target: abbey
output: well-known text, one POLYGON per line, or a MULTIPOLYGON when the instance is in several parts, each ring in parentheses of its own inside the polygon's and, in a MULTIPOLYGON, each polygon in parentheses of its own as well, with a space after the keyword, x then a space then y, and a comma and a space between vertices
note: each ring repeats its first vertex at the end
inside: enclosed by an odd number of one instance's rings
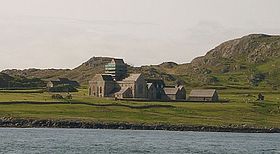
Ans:
POLYGON ((89 95, 95 97, 109 97, 117 99, 135 99, 158 100, 186 100, 186 89, 182 86, 175 86, 169 87, 165 86, 164 80, 158 79, 147 79, 141 74, 127 74, 127 64, 124 63, 123 59, 112 59, 112 61, 105 66, 105 74, 96 74, 93 78, 89 83, 89 95))

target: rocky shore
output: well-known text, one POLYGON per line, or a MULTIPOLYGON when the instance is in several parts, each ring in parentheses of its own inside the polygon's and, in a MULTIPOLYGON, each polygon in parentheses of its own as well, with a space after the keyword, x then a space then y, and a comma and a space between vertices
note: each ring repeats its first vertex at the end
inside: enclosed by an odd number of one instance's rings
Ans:
POLYGON ((280 128, 257 128, 242 126, 243 127, 237 126, 223 126, 219 127, 215 126, 196 126, 174 125, 152 125, 140 124, 118 123, 112 123, 92 122, 88 122, 72 120, 45 120, 25 119, 6 117, 2 117, 4 118, 0 118, 0 127, 24 128, 73 128, 96 129, 111 129, 134 130, 155 130, 178 131, 189 131, 212 132, 226 132, 249 133, 280 133, 280 128))

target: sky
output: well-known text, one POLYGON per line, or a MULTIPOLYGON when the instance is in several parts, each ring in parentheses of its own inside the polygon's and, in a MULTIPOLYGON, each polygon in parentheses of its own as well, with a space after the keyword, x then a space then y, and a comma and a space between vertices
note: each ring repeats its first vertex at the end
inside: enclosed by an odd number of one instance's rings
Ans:
POLYGON ((134 66, 157 64, 168 61, 173 61, 179 63, 186 63, 191 61, 195 57, 204 55, 210 50, 225 41, 241 37, 248 34, 257 33, 271 34, 276 35, 280 34, 280 1, 278 0, 0 0, 0 70, 8 69, 47 68, 74 68, 94 56, 107 56, 120 58, 124 58, 127 63, 134 66))

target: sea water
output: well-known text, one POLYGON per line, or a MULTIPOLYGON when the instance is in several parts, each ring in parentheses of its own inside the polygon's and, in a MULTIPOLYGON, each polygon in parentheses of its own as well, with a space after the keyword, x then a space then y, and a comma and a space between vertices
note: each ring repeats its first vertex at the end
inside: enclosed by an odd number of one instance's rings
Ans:
POLYGON ((84 129, 41 129, 35 128, 27 129, 5 128, 0 128, 0 153, 7 154, 12 153, 28 154, 39 153, 58 154, 63 153, 72 154, 81 153, 90 154, 95 153, 99 154, 106 153, 118 153, 122 154, 129 153, 149 153, 168 154, 173 153, 177 154, 184 153, 251 153, 273 153, 280 154, 280 134, 234 133, 195 132, 182 132, 160 131, 149 131, 127 130, 106 130, 84 129))

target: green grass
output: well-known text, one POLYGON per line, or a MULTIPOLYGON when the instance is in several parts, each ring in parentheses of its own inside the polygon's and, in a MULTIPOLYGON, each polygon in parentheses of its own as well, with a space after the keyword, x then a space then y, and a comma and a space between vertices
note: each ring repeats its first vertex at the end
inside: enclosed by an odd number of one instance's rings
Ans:
POLYGON ((0 90, 0 93, 42 93, 45 91, 42 89, 31 89, 27 90, 0 90))
MULTIPOLYGON (((87 89, 83 89, 78 92, 73 94, 73 101, 78 102, 85 102, 95 104, 121 104, 133 106, 156 105, 168 105, 175 106, 172 108, 157 108, 133 109, 126 107, 114 106, 102 107, 67 103, 63 104, 40 105, 22 104, 18 104, 0 105, 0 117, 32 118, 33 119, 54 119, 75 120, 79 120, 95 122, 119 122, 141 124, 162 124, 185 125, 225 126, 241 126, 243 125, 262 128, 267 127, 275 127, 280 128, 280 112, 278 108, 280 104, 280 96, 279 92, 275 91, 272 94, 269 90, 264 92, 266 101, 262 104, 255 101, 257 94, 261 90, 226 90, 220 91, 221 97, 224 99, 230 99, 229 103, 186 103, 180 102, 176 103, 168 102, 136 102, 118 101, 103 99, 92 98, 87 96, 87 89)), ((26 93, 0 93, 0 102, 25 101, 58 101, 51 99, 51 93, 36 93, 32 94, 26 93)))
POLYGON ((47 93, 0 93, 0 102, 4 102, 17 101, 54 101, 51 98, 51 94, 47 93))

